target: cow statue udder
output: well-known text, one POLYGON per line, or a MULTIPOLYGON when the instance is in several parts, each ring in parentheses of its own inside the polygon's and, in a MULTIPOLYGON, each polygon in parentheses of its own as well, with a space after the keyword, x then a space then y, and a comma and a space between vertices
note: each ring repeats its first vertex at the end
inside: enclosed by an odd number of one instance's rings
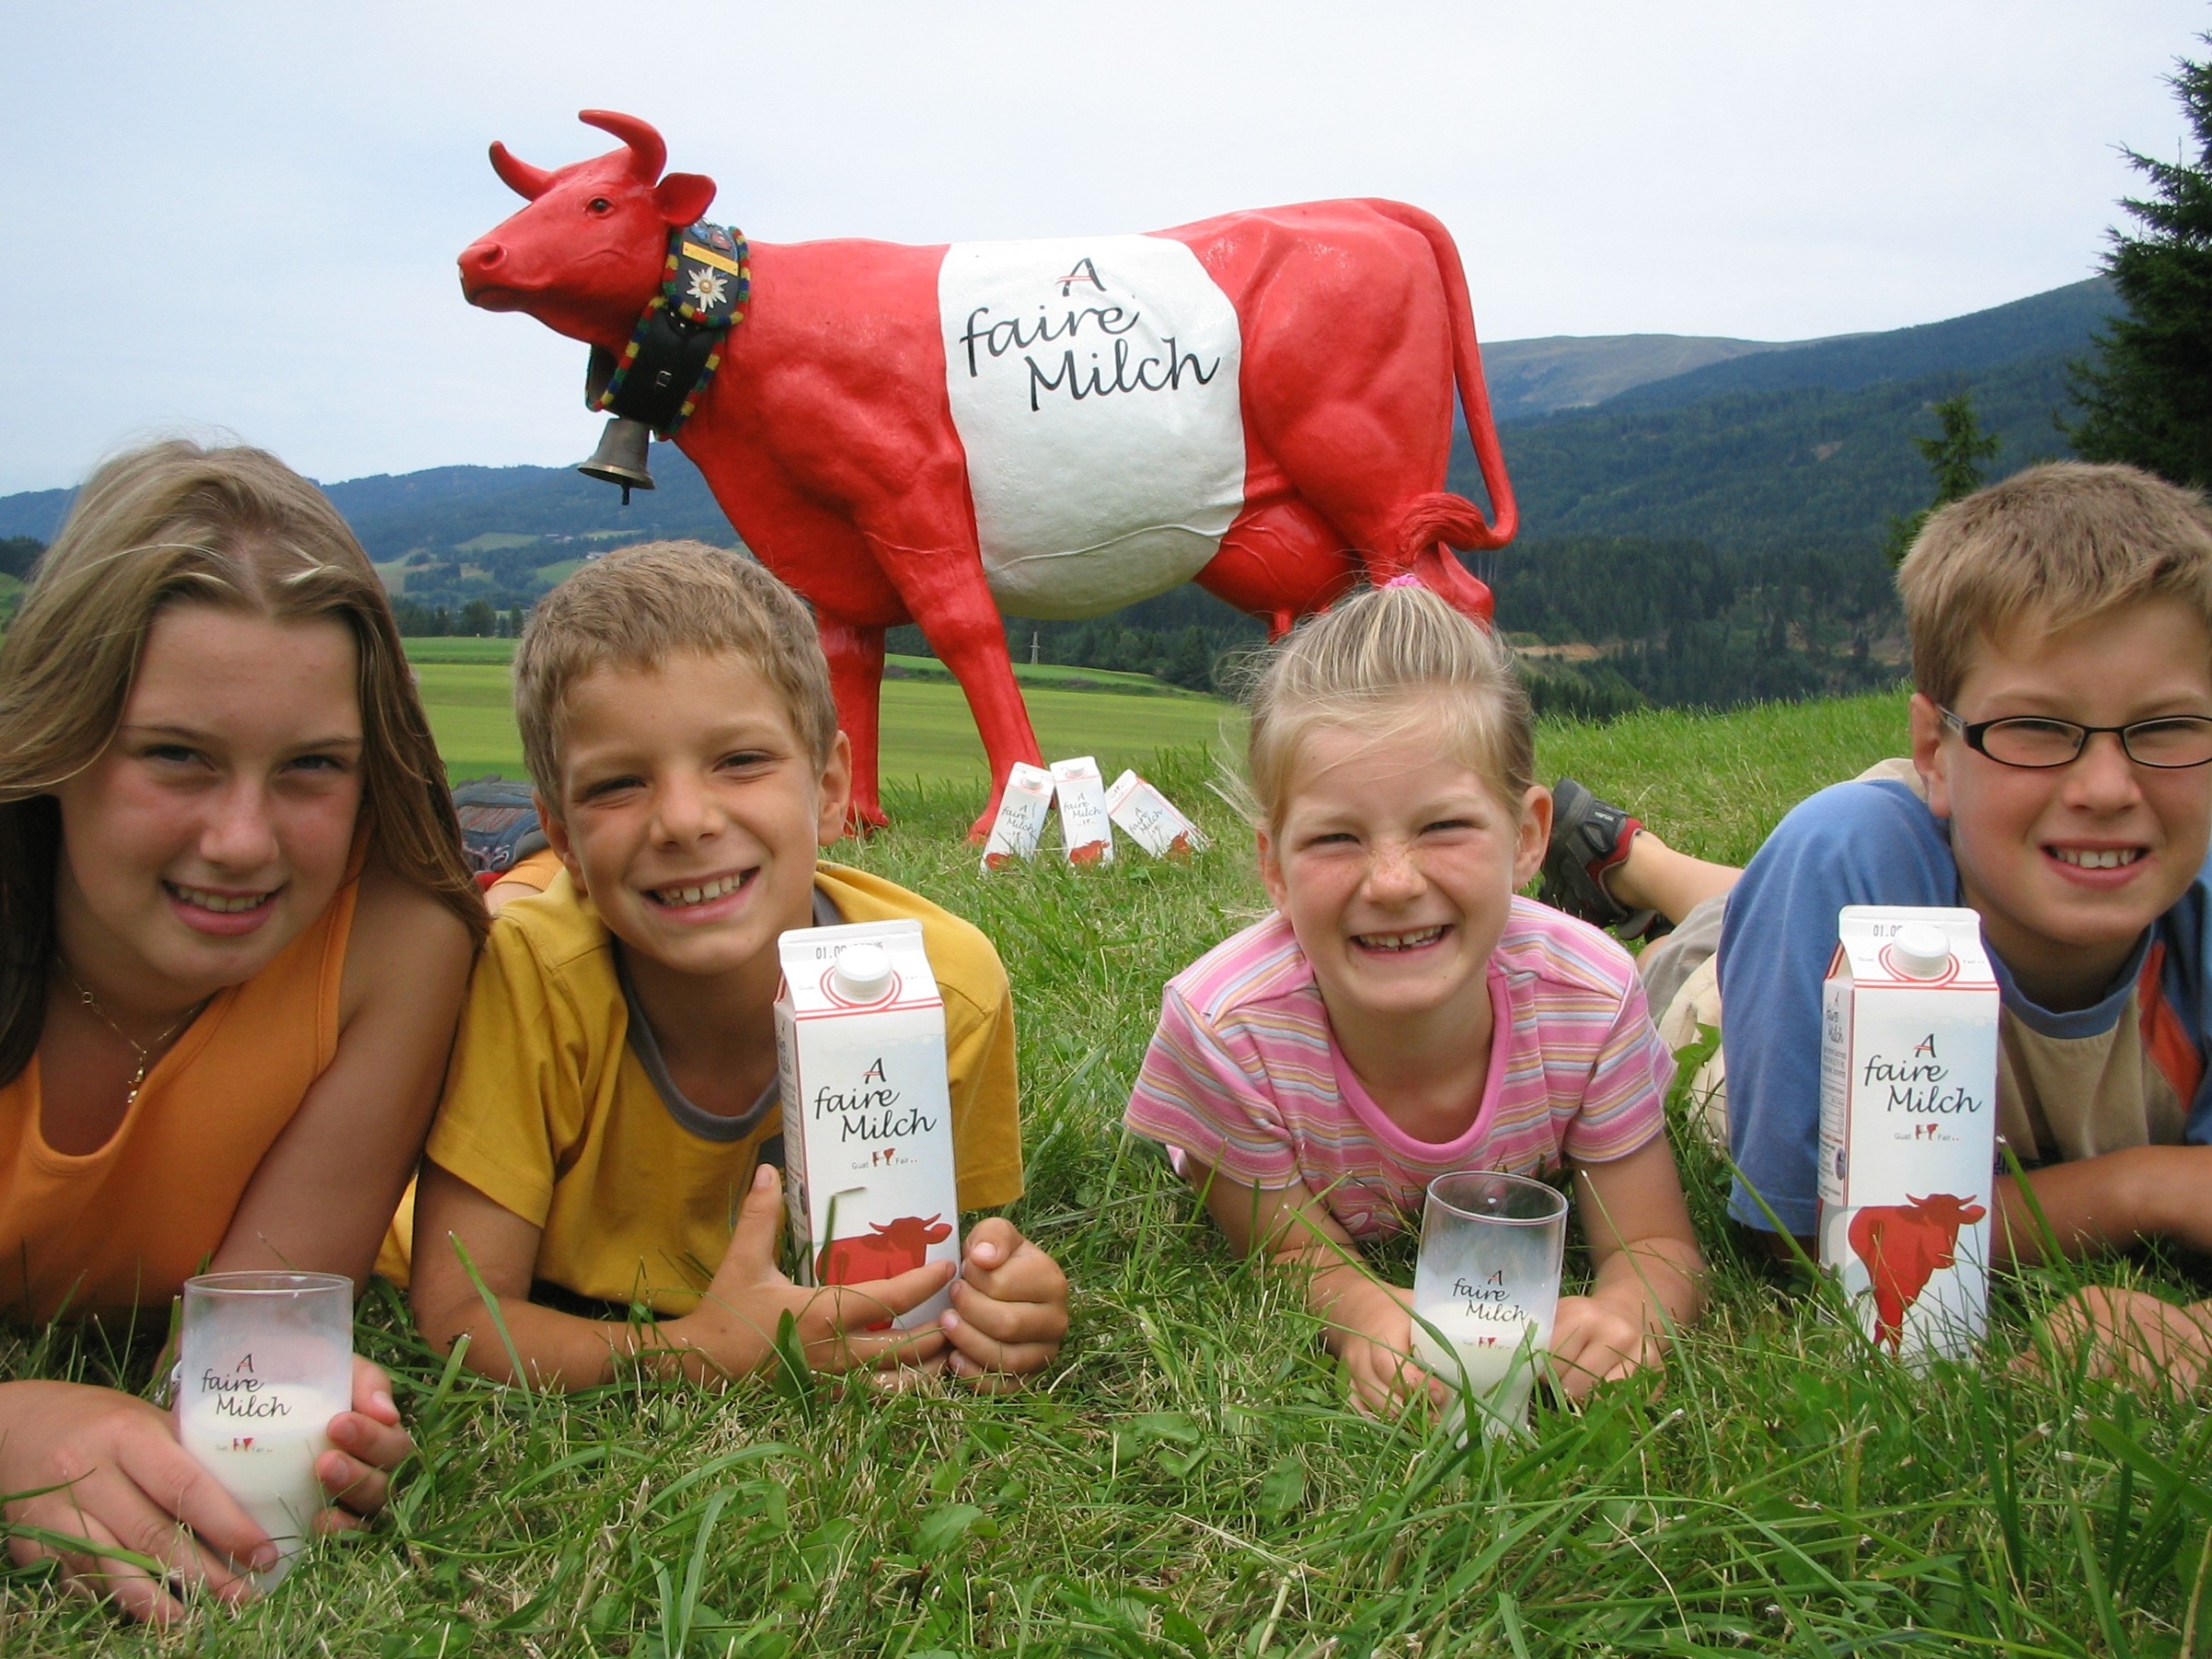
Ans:
MULTIPOLYGON (((1488 406, 1463 267, 1442 224, 1418 208, 1382 200, 1342 200, 1230 214, 1150 235, 920 247, 854 240, 750 246, 751 295, 704 397, 676 434, 748 548, 813 606, 853 766, 853 821, 878 825, 878 702, 888 628, 912 620, 962 687, 985 747, 994 786, 974 834, 987 830, 1012 763, 1042 761, 1011 668, 1000 613, 1051 618, 1100 615, 1191 580, 1280 633, 1354 586, 1410 572, 1465 613, 1488 623, 1492 598, 1450 550, 1497 548, 1513 535, 1516 512, 1488 406), (1494 514, 1444 490, 1456 385, 1494 514)), ((716 187, 700 174, 664 173, 665 143, 643 120, 590 110, 580 118, 622 139, 620 150, 547 171, 490 146, 492 167, 529 205, 459 255, 462 288, 472 305, 529 313, 560 334, 618 353, 661 283, 670 231, 703 218, 716 187)))

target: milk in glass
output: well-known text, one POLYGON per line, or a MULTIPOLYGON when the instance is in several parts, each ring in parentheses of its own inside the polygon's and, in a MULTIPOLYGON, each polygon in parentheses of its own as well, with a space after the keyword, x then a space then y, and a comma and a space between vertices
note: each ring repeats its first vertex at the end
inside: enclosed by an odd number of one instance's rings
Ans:
POLYGON ((325 1429, 335 1415, 350 1408, 349 1392, 298 1386, 273 1391, 252 1403, 284 1416, 248 1420, 225 1413, 231 1397, 206 1393, 206 1380, 186 1377, 178 1424, 182 1443, 276 1544, 281 1553, 276 1566, 255 1577, 265 1589, 280 1582, 312 1534, 312 1518, 327 1501, 313 1471, 316 1458, 332 1448, 325 1429))
POLYGON ((1499 1172, 1469 1170, 1432 1180, 1426 1194, 1413 1296, 1412 1346, 1415 1359, 1454 1391, 1449 1426, 1461 1427, 1467 1395, 1471 1394, 1488 1436, 1501 1436, 1525 1426, 1530 1386, 1548 1346, 1559 1291, 1567 1207, 1563 1195, 1539 1181, 1499 1172))
MULTIPOLYGON (((1526 1422, 1529 1394, 1542 1355, 1549 1347, 1551 1321, 1548 1313, 1539 1319, 1518 1304, 1475 1301, 1460 1290, 1477 1291, 1485 1287, 1425 1283, 1417 1276, 1413 1335, 1414 1358, 1457 1392, 1463 1381, 1479 1405, 1486 1436, 1502 1436, 1526 1422), (1421 1320, 1436 1327, 1443 1341, 1422 1326, 1421 1320)), ((1465 1402, 1454 1399, 1447 1426, 1457 1427, 1462 1419, 1465 1402)))
POLYGON ((350 1280, 333 1275, 256 1272, 206 1275, 186 1281, 176 1412, 179 1441, 279 1547, 279 1560, 254 1581, 265 1589, 280 1582, 312 1535, 312 1519, 327 1502, 314 1474, 315 1460, 331 1446, 326 1431, 332 1418, 351 1407, 350 1280))

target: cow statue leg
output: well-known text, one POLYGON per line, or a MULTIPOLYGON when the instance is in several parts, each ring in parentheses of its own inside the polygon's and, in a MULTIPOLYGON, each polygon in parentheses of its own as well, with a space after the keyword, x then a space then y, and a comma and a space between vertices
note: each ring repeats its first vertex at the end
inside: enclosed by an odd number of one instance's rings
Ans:
POLYGON ((970 840, 982 842, 994 823, 1010 768, 1016 761, 1039 766, 1043 762, 1008 656, 1003 622, 971 545, 967 552, 948 551, 929 559, 879 550, 880 561, 933 650, 960 685, 985 749, 993 782, 985 808, 971 828, 970 840))
POLYGON ((879 720, 886 630, 883 627, 845 623, 821 612, 818 616, 818 632, 828 664, 840 724, 851 746, 853 792, 845 824, 849 833, 863 833, 887 825, 878 793, 879 720))

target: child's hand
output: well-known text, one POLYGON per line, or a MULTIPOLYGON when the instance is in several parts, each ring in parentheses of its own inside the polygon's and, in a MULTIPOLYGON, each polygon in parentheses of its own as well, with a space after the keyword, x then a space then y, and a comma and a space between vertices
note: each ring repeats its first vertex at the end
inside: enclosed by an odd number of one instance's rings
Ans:
POLYGON ((1435 1407, 1444 1407, 1451 1396, 1449 1386, 1411 1358, 1413 1327, 1409 1307, 1402 1294, 1354 1269, 1346 1269, 1344 1277, 1359 1279, 1335 1291, 1329 1309, 1331 1345, 1350 1375, 1352 1403, 1363 1415, 1394 1417, 1414 1400, 1425 1398, 1435 1407))
POLYGON ((724 1259, 696 1312, 656 1327, 665 1345, 697 1354, 724 1375, 742 1375, 758 1369, 769 1359, 782 1313, 791 1312, 809 1364, 818 1371, 832 1371, 932 1359, 945 1347, 946 1336, 934 1324, 912 1331, 868 1332, 866 1328, 908 1312, 942 1289, 955 1269, 950 1262, 931 1263, 889 1278, 832 1287, 797 1287, 775 1265, 774 1246, 782 1218, 781 1171, 765 1163, 757 1170, 724 1259))
POLYGON ((381 1368, 357 1355, 353 1362, 351 1409, 332 1418, 327 1432, 334 1448, 316 1459, 315 1472, 332 1503, 314 1519, 317 1533, 326 1534, 354 1529, 385 1504, 390 1474, 415 1450, 412 1439, 401 1424, 390 1381, 381 1368))
POLYGON ((198 1586, 226 1604, 241 1604, 254 1594, 242 1571, 274 1565, 277 1552, 265 1533, 177 1441, 172 1417, 146 1401, 108 1389, 59 1382, 20 1381, 0 1384, 0 1490, 9 1494, 0 1512, 8 1527, 7 1552, 19 1566, 56 1559, 62 1582, 98 1596, 111 1596, 131 1618, 165 1624, 186 1616, 186 1586, 198 1586))
POLYGON ((1661 1335, 1651 1328, 1648 1305, 1641 1297, 1563 1296, 1558 1303, 1548 1357, 1558 1388, 1571 1400, 1583 1400, 1599 1382, 1620 1379, 1644 1369, 1661 1368, 1665 1346, 1661 1335))
POLYGON ((947 1365, 952 1373, 991 1392, 1003 1392, 1021 1386, 1021 1378, 1044 1367, 1056 1356, 1068 1326, 1067 1279, 1052 1257, 1023 1237, 1009 1220, 992 1217, 970 1232, 964 1247, 964 1272, 951 1288, 952 1307, 937 1322, 950 1346, 947 1365))
POLYGON ((2077 1291, 2052 1313, 2046 1327, 2063 1365, 2080 1363, 2086 1347, 2087 1373, 2099 1377, 2124 1377, 2184 1399, 2197 1390, 2212 1359, 2212 1301, 2182 1308, 2145 1292, 2093 1287, 2077 1291))

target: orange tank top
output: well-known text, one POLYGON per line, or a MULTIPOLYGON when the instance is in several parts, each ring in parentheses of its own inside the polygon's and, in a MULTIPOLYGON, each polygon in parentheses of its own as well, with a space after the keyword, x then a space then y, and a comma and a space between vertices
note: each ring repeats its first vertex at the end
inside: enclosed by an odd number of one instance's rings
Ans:
POLYGON ((42 1139, 39 1058, 0 1091, 0 1314, 29 1321, 165 1303, 221 1243, 252 1176, 336 1053, 341 981, 359 887, 349 880, 313 924, 253 979, 220 992, 153 1069, 114 1135, 98 1150, 78 1157, 58 1153, 42 1139))

